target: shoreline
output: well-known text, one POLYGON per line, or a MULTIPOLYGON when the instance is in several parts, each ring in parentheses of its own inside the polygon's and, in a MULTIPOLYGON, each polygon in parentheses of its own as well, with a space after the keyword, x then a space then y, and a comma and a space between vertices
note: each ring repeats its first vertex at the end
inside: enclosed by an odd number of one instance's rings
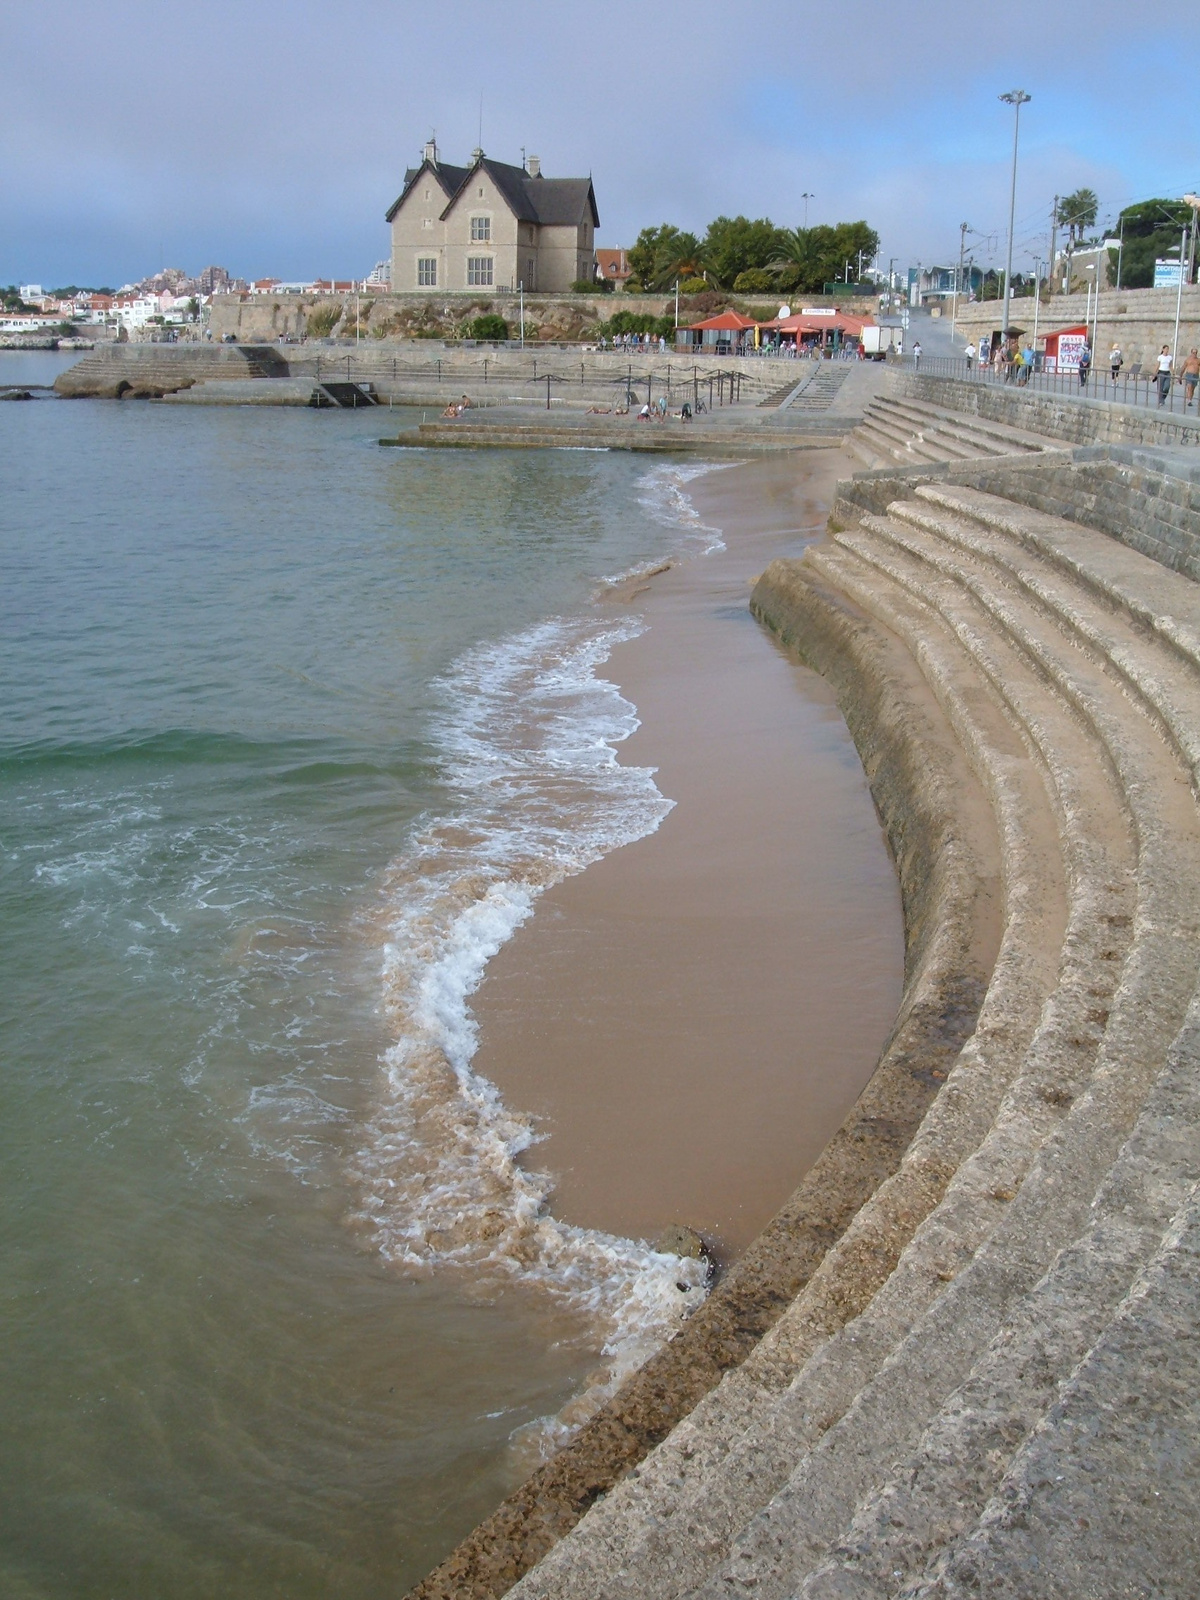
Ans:
POLYGON ((716 1261, 726 1264, 748 1246, 825 1146, 874 1068, 900 999, 902 952, 900 899, 881 829, 831 689, 756 628, 747 608, 749 578, 775 556, 799 553, 822 529, 838 469, 831 451, 809 472, 794 461, 731 466, 692 477, 686 491, 703 525, 721 529, 724 546, 638 575, 599 602, 607 608, 635 607, 647 626, 617 648, 601 671, 637 709, 638 729, 619 749, 622 764, 651 768, 673 808, 657 829, 545 892, 534 915, 493 958, 472 1003, 481 1033, 475 1069, 538 1122, 541 1138, 521 1163, 554 1175, 553 1213, 569 1223, 651 1241, 675 1224, 699 1232, 716 1261))
MULTIPOLYGON (((975 1023, 996 953, 999 846, 986 798, 943 715, 898 644, 892 645, 837 597, 809 588, 775 615, 761 579, 750 606, 778 639, 794 652, 798 628, 804 632, 804 660, 830 682, 854 740, 898 870, 904 915, 904 992, 881 1058, 849 1113, 797 1187, 675 1336, 657 1351, 556 1455, 530 1476, 433 1571, 410 1591, 409 1600, 488 1600, 507 1591, 570 1531, 593 1503, 626 1476, 734 1369, 747 1362, 772 1364, 770 1331, 852 1226, 863 1205, 897 1174, 906 1149, 975 1023)), ((931 1170, 913 1195, 900 1194, 895 1224, 848 1242, 848 1281, 838 1284, 825 1314, 835 1325, 853 1315, 895 1263, 896 1240, 929 1206, 941 1175, 931 1170)))

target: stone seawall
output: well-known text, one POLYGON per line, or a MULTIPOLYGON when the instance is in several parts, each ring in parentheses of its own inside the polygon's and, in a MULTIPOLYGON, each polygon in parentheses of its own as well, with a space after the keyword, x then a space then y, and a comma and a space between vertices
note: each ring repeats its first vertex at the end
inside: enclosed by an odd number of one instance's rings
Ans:
POLYGON ((1072 445, 1108 444, 1195 448, 1200 445, 1200 417, 1160 413, 1153 407, 1139 407, 976 381, 906 371, 898 379, 897 393, 941 406, 963 414, 988 419, 1072 445))
POLYGON ((53 388, 63 397, 142 398, 160 397, 209 380, 287 377, 287 363, 273 348, 247 349, 238 346, 210 345, 110 344, 98 349, 58 375, 53 388))

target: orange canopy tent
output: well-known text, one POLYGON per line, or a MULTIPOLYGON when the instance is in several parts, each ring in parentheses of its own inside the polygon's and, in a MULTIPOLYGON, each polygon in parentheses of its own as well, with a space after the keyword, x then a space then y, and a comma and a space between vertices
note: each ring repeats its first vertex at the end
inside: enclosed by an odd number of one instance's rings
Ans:
POLYGON ((678 329, 678 344, 696 347, 727 349, 735 347, 743 340, 745 334, 758 326, 754 319, 744 316, 732 308, 714 316, 678 329))

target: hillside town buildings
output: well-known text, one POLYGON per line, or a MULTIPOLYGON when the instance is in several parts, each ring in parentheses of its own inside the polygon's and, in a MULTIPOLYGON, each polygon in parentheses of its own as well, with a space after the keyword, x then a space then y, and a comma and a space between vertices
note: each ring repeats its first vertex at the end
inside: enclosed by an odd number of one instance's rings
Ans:
POLYGON ((492 160, 477 148, 465 168, 442 161, 435 140, 428 141, 421 165, 406 172, 402 193, 385 216, 392 229, 391 284, 393 291, 428 290, 452 293, 523 287, 527 292, 565 292, 578 280, 592 281, 598 213, 591 178, 547 178, 535 156, 519 167, 492 160))

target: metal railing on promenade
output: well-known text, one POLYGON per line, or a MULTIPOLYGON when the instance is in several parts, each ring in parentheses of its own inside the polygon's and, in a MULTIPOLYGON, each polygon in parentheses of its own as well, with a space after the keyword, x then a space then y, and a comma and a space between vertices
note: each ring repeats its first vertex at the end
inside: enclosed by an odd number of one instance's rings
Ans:
POLYGON ((648 403, 657 391, 669 400, 691 398, 694 405, 704 397, 707 410, 742 402, 744 386, 750 399, 764 392, 762 383, 748 383, 744 373, 679 361, 640 371, 632 360, 598 365, 582 358, 576 365, 531 356, 530 371, 523 373, 483 355, 472 363, 457 357, 453 362, 437 359, 417 364, 382 355, 323 353, 312 359, 292 358, 293 374, 299 376, 311 371, 314 381, 391 383, 394 387, 430 385, 437 389, 500 385, 510 394, 518 386, 546 386, 546 395, 534 392, 530 398, 543 401, 572 391, 617 391, 639 405, 644 391, 648 403))
POLYGON ((1156 375, 1133 367, 1121 371, 1114 380, 1110 369, 1091 370, 1082 382, 1078 371, 1048 372, 1022 367, 1018 369, 997 368, 989 364, 968 363, 964 357, 933 357, 922 354, 918 360, 908 351, 901 362, 905 370, 938 377, 948 377, 1005 388, 1159 409, 1181 415, 1197 415, 1195 391, 1189 399, 1182 380, 1173 378, 1165 393, 1161 392, 1156 375))

